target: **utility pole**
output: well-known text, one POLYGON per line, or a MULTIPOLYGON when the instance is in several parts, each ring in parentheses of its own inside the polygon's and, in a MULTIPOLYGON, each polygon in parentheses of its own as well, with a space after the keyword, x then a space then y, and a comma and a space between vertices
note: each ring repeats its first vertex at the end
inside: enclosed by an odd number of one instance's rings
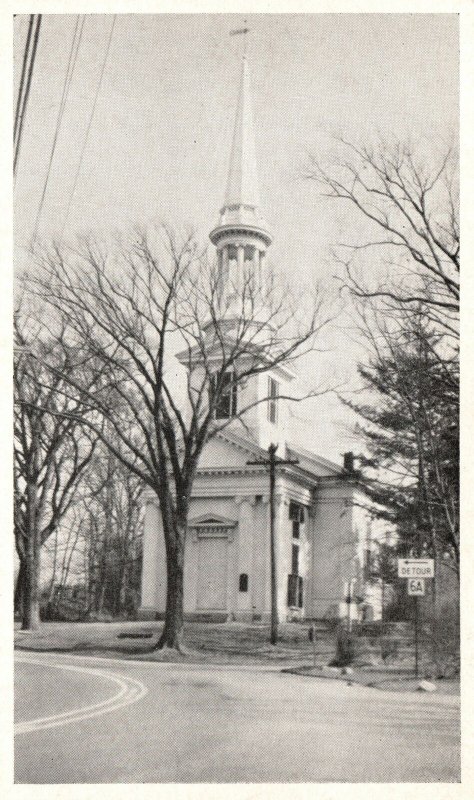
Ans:
POLYGON ((269 484, 270 490, 269 494, 270 516, 270 557, 271 579, 271 628, 270 641, 273 646, 278 642, 278 606, 277 587, 276 564, 275 511, 275 477, 276 467, 282 465, 294 465, 299 463, 298 460, 284 459, 276 459, 277 444, 270 444, 268 448, 268 460, 263 460, 247 461, 247 465, 261 465, 269 468, 269 484))

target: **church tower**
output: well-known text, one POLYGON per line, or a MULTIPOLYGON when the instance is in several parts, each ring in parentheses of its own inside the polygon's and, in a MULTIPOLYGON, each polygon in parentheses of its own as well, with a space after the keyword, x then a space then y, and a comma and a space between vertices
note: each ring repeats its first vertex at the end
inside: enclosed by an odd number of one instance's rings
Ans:
MULTIPOLYGON (((254 126, 251 100, 248 58, 244 55, 243 60, 225 198, 220 213, 219 224, 210 233, 210 239, 217 251, 219 293, 223 303, 223 318, 235 319, 236 315, 242 312, 242 286, 251 278, 256 291, 260 293, 264 302, 268 281, 267 248, 271 245, 272 239, 260 210, 254 126)), ((265 448, 273 442, 280 446, 279 454, 283 456, 287 435, 288 401, 278 400, 280 395, 288 395, 287 385, 295 376, 289 368, 281 366, 270 371, 253 376, 246 387, 238 387, 237 405, 241 407, 254 406, 245 416, 245 427, 256 443, 265 448)), ((242 425, 236 424, 235 431, 242 430, 242 425)))
POLYGON ((218 226, 211 231, 210 238, 217 250, 219 272, 220 290, 227 302, 231 302, 233 293, 238 293, 244 277, 253 272, 255 279, 260 287, 264 287, 266 263, 266 250, 273 240, 260 213, 254 130, 250 91, 249 66, 245 55, 243 61, 226 191, 218 226))

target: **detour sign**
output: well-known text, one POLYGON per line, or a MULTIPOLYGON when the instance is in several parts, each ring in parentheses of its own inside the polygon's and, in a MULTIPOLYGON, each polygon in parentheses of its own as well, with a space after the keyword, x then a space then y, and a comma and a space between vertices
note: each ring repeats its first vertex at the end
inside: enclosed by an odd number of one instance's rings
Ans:
POLYGON ((407 559, 398 559, 398 578, 416 578, 421 579, 434 577, 434 559, 425 558, 427 559, 420 558, 420 559, 409 558, 407 559))

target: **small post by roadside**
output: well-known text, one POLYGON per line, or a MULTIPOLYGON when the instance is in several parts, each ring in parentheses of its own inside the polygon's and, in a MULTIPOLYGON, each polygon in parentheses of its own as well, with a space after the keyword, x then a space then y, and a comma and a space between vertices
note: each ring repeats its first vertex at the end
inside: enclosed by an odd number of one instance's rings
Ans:
POLYGON ((418 596, 414 596, 415 606, 415 632, 414 630, 415 638, 415 677, 418 678, 419 674, 419 625, 418 600, 418 596))
POLYGON ((348 592, 346 597, 347 609, 347 627, 349 634, 352 630, 352 604, 353 586, 356 580, 355 578, 351 578, 348 582, 348 592))
POLYGON ((314 621, 312 621, 311 626, 308 632, 308 637, 312 644, 313 662, 313 667, 316 668, 316 626, 314 621))
POLYGON ((415 655, 415 675, 418 679, 419 671, 419 613, 418 598, 425 596, 425 580, 434 578, 434 559, 430 558, 414 558, 408 557, 398 559, 398 577, 407 579, 407 585, 408 595, 414 597, 414 633, 415 655))

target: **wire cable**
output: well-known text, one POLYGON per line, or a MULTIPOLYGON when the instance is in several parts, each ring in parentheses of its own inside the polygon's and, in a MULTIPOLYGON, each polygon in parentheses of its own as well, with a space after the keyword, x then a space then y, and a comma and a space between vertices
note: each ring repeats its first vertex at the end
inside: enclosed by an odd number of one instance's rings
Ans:
POLYGON ((17 100, 15 113, 13 137, 14 143, 16 142, 18 125, 19 121, 21 104, 23 96, 24 83, 27 71, 31 39, 33 29, 34 15, 31 14, 29 20, 28 29, 25 46, 23 57, 22 68, 17 100))
POLYGON ((58 113, 52 147, 40 202, 35 222, 33 237, 33 243, 36 239, 45 199, 57 143, 61 127, 62 121, 75 68, 85 20, 85 16, 77 15, 68 61, 66 73, 58 113))
POLYGON ((87 127, 73 184, 68 203, 60 236, 60 242, 62 241, 67 222, 68 217, 77 185, 85 151, 95 112, 108 58, 115 25, 117 16, 116 13, 113 18, 106 48, 106 50, 97 86, 89 120, 87 127))
POLYGON ((19 117, 17 131, 17 137, 14 155, 13 169, 14 177, 16 174, 17 165, 20 151, 23 128, 26 111, 28 103, 31 86, 34 65, 35 61, 42 19, 42 14, 37 15, 36 24, 33 40, 32 52, 26 81, 26 85, 21 110, 19 117))

